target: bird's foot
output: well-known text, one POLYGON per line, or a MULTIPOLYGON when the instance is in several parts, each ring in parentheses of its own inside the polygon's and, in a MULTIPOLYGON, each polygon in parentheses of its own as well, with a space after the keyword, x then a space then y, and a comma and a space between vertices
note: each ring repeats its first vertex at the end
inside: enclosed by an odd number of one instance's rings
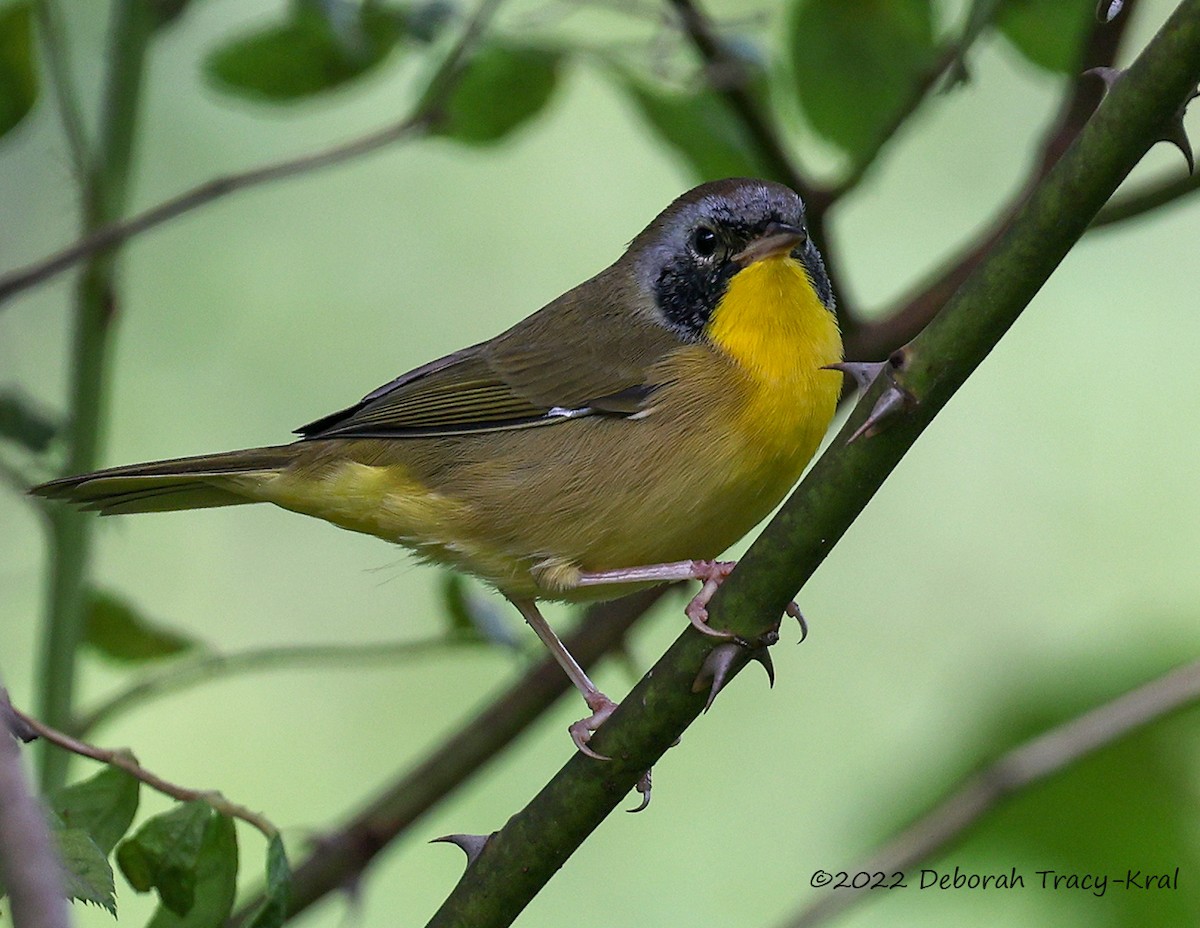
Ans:
MULTIPOLYGON (((692 562, 695 571, 694 578, 702 581, 701 589, 685 608, 685 613, 696 630, 709 637, 725 642, 738 640, 736 635, 728 630, 714 629, 708 623, 708 614, 707 605, 721 584, 729 575, 738 562, 732 561, 705 561, 700 560, 692 562)), ((797 619, 801 628, 801 641, 807 636, 807 625, 796 602, 789 602, 785 608, 785 614, 797 619)))
POLYGON ((570 725, 568 729, 573 742, 579 751, 594 759, 606 761, 612 759, 591 749, 588 744, 593 734, 611 715, 617 708, 617 704, 600 691, 596 690, 583 696, 592 714, 570 725))
POLYGON ((713 629, 708 623, 708 612, 707 605, 721 584, 729 575, 737 563, 733 561, 715 561, 697 560, 692 562, 694 571, 693 578, 702 581, 702 587, 685 608, 685 613, 693 627, 704 635, 722 641, 730 641, 736 636, 728 630, 713 629))

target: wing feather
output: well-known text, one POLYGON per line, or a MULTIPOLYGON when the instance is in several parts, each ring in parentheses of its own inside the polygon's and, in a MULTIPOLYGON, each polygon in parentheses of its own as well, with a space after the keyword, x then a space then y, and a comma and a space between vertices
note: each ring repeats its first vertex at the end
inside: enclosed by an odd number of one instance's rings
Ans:
MULTIPOLYGON (((566 422, 585 415, 634 415, 658 384, 654 382, 655 367, 667 353, 680 345, 679 338, 656 321, 649 310, 635 302, 633 312, 614 312, 609 306, 596 306, 589 294, 602 293, 619 302, 629 296, 624 285, 605 286, 602 275, 570 292, 492 340, 466 348, 415 369, 374 390, 356 404, 311 422, 296 431, 305 438, 365 437, 388 438, 414 437, 521 428, 566 422), (603 324, 603 337, 596 337, 596 325, 603 324)), ((604 273, 620 275, 619 263, 604 273)))

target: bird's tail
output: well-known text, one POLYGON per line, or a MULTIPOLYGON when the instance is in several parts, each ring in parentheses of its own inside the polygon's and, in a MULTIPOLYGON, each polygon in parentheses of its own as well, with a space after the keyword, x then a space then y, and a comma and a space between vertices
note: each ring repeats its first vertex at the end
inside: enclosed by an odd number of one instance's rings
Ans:
MULTIPOLYGON (((237 492, 241 482, 233 478, 255 475, 270 477, 288 465, 294 458, 294 445, 283 445, 151 462, 111 468, 76 476, 63 477, 32 488, 29 492, 40 497, 65 500, 105 515, 203 508, 243 504, 258 501, 253 494, 237 492)), ((242 484, 249 487, 253 480, 242 484)))

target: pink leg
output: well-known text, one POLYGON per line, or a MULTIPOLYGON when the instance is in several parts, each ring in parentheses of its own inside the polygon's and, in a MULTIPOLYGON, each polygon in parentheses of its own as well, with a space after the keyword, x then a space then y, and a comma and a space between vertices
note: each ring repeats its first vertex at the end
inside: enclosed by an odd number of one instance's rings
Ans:
POLYGON ((510 599, 553 656, 582 695, 592 714, 572 724, 568 730, 575 745, 582 753, 599 760, 609 759, 586 746, 592 735, 618 706, 597 688, 541 615, 534 602, 527 600, 510 599))
MULTIPOLYGON (((685 609, 685 613, 694 627, 703 634, 724 641, 735 638, 731 632, 711 628, 708 624, 707 604, 721 584, 729 575, 737 564, 733 561, 690 560, 663 564, 583 573, 579 577, 578 586, 591 586, 616 583, 662 582, 693 579, 702 581, 702 587, 685 609)), ((800 618, 800 612, 795 603, 789 603, 787 614, 800 618)))

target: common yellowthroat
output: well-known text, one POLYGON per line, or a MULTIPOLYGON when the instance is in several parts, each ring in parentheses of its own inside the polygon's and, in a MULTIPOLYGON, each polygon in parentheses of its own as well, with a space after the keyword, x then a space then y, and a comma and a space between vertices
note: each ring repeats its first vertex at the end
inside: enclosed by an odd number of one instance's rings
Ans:
POLYGON ((691 577, 706 581, 688 613, 703 631, 704 604, 727 569, 713 559, 762 519, 795 483, 831 421, 843 378, 824 367, 842 360, 832 292, 819 252, 807 235, 802 198, 784 186, 760 180, 730 179, 701 185, 677 198, 638 235, 615 263, 496 337, 416 368, 345 408, 302 427, 291 444, 118 467, 48 482, 31 491, 108 514, 214 507, 264 501, 403 545, 422 558, 481 577, 514 603, 580 690, 593 714, 569 727, 574 743, 587 754, 589 738, 616 706, 591 682, 540 615, 535 601, 615 597, 634 585, 691 577))

